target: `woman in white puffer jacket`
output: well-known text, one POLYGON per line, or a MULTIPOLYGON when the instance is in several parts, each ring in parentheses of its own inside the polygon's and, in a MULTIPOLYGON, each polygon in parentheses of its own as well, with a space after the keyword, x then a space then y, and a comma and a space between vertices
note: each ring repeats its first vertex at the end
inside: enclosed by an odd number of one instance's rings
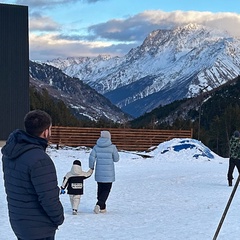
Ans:
POLYGON ((95 169, 95 180, 97 183, 98 188, 97 189, 97 200, 98 200, 94 209, 94 213, 106 213, 106 202, 108 198, 110 191, 112 187, 112 184, 115 180, 115 171, 114 162, 119 162, 119 156, 117 148, 111 141, 111 135, 109 131, 101 131, 101 135, 96 144, 93 148, 90 154, 89 159, 89 168, 95 169))

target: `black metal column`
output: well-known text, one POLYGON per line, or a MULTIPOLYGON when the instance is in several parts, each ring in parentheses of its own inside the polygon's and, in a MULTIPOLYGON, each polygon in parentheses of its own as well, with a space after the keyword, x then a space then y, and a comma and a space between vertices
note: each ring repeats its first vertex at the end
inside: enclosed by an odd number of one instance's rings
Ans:
POLYGON ((25 115, 29 110, 29 48, 28 25, 28 7, 24 6, 4 4, 0 4, 0 140, 6 140, 8 136, 14 129, 18 128, 23 129, 23 119, 25 115))

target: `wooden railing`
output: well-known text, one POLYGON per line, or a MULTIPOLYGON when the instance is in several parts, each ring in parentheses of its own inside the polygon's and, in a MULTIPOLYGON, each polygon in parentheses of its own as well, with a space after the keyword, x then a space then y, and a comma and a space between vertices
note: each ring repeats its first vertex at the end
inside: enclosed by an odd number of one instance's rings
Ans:
POLYGON ((162 130, 140 129, 131 129, 109 128, 97 128, 75 127, 68 127, 52 126, 52 135, 50 141, 52 144, 56 144, 58 146, 70 146, 74 147, 79 146, 93 147, 100 135, 100 131, 105 130, 110 131, 113 144, 115 144, 119 150, 140 151, 147 151, 151 147, 157 146, 161 143, 168 140, 175 138, 192 138, 193 134, 193 130, 162 130))

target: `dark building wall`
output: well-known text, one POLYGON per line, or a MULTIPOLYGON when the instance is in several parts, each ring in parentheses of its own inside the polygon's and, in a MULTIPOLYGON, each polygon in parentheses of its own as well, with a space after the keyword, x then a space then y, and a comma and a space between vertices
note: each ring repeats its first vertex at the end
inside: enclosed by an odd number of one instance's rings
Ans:
POLYGON ((5 4, 0 4, 0 85, 0 140, 6 140, 10 133, 17 128, 23 129, 23 119, 25 115, 29 110, 29 51, 28 28, 28 7, 26 6, 11 5, 5 4))

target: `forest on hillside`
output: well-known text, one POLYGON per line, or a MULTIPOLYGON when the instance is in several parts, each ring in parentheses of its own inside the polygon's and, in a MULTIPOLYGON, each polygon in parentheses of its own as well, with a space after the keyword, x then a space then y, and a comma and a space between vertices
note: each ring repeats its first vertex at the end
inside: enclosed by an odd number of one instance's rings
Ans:
POLYGON ((62 100, 57 99, 51 96, 46 89, 42 89, 42 91, 41 92, 37 90, 33 87, 30 87, 30 110, 39 109, 46 111, 52 117, 53 125, 58 126, 82 127, 118 127, 118 124, 115 123, 110 120, 102 119, 97 120, 99 121, 92 121, 86 117, 81 119, 77 118, 65 104, 62 100))

